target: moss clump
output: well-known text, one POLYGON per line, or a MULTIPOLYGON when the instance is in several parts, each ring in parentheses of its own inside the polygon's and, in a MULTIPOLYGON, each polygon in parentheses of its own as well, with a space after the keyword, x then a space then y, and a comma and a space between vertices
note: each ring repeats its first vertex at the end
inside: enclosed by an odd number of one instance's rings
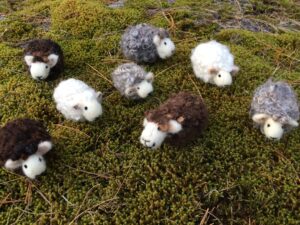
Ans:
POLYGON ((59 33, 65 37, 71 38, 75 36, 77 38, 93 38, 96 32, 97 34, 101 33, 104 34, 122 30, 126 28, 129 24, 133 24, 137 23, 141 21, 141 13, 139 10, 129 9, 112 9, 108 8, 102 4, 97 1, 90 1, 64 0, 59 6, 53 9, 52 14, 52 30, 59 33))
POLYGON ((37 34, 35 30, 34 31, 34 26, 31 24, 29 24, 19 20, 14 20, 16 19, 12 18, 11 19, 3 21, 0 26, 0 33, 2 33, 2 40, 6 42, 15 42, 19 41, 20 42, 26 40, 27 37, 32 38, 36 37, 37 34))

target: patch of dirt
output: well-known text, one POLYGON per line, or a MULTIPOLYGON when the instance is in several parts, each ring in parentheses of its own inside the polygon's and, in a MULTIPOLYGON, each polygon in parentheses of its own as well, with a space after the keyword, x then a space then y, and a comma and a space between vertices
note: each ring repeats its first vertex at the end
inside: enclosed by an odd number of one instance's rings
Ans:
POLYGON ((5 19, 6 17, 6 15, 5 14, 1 14, 0 12, 0 21, 5 19))
POLYGON ((217 23, 219 24, 221 28, 232 28, 248 30, 254 32, 265 32, 274 33, 278 30, 276 27, 269 24, 264 21, 249 19, 251 18, 241 18, 239 19, 232 19, 221 23, 217 23))
POLYGON ((118 0, 120 1, 113 2, 108 5, 108 7, 113 8, 119 8, 124 7, 126 0, 118 0))
POLYGON ((48 31, 50 30, 51 23, 51 19, 47 17, 39 16, 34 16, 36 17, 32 17, 26 20, 28 21, 28 22, 38 26, 42 28, 43 30, 48 31))

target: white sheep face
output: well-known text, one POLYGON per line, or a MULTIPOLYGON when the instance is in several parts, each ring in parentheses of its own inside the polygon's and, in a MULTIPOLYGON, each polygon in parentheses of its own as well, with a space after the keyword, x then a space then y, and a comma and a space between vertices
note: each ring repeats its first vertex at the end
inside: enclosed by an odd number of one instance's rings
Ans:
POLYGON ((146 147, 153 149, 155 149, 159 148, 165 139, 167 135, 167 133, 160 130, 159 125, 153 122, 148 122, 145 118, 144 123, 144 128, 141 135, 140 140, 141 144, 142 144, 146 147))
POLYGON ((174 54, 175 50, 175 45, 171 39, 169 38, 165 38, 161 39, 158 35, 156 35, 153 40, 155 45, 156 45, 157 51, 158 54, 161 59, 165 59, 170 57, 174 54))
POLYGON ((146 98, 153 90, 153 88, 152 83, 146 80, 143 81, 139 84, 138 84, 136 88, 138 96, 142 98, 146 98))
POLYGON ((30 69, 30 73, 33 79, 38 80, 42 80, 46 79, 49 75, 50 71, 51 68, 55 66, 58 60, 59 56, 54 54, 52 54, 48 56, 48 60, 49 60, 47 63, 38 61, 34 62, 34 57, 30 55, 25 56, 24 58, 26 63, 29 67, 30 69))
MULTIPOLYGON (((258 114, 253 115, 252 120, 261 126, 261 131, 267 138, 272 139, 280 139, 283 135, 284 131, 283 126, 284 125, 279 122, 275 121, 272 117, 266 114, 260 113, 256 113, 258 114)), ((291 125, 292 125, 292 123, 288 124, 291 125)))
POLYGON ((282 127, 282 124, 278 122, 273 120, 272 118, 268 118, 265 122, 262 129, 263 133, 265 134, 267 138, 272 139, 281 139, 282 135, 283 135, 284 131, 282 127))
POLYGON ((166 128, 167 129, 162 130, 158 124, 154 122, 149 121, 145 118, 143 122, 143 124, 144 128, 140 137, 140 141, 144 146, 152 149, 156 149, 160 147, 167 136, 169 134, 174 134, 180 132, 182 129, 182 125, 178 122, 174 120, 170 120, 166 128))
POLYGON ((32 63, 30 67, 30 73, 33 79, 38 80, 43 80, 47 78, 49 74, 50 70, 50 68, 46 63, 40 62, 34 62, 36 63, 32 63))
POLYGON ((222 70, 220 70, 215 76, 214 74, 213 80, 216 85, 220 87, 227 86, 232 84, 232 77, 230 73, 226 71, 222 70))
POLYGON ((24 174, 31 179, 35 179, 36 177, 37 176, 43 173, 46 169, 46 163, 43 157, 39 154, 34 154, 30 156, 22 163, 22 169, 24 174))
POLYGON ((87 121, 91 122, 95 120, 98 117, 102 115, 102 107, 99 101, 97 100, 92 100, 90 101, 85 103, 82 109, 83 111, 83 116, 87 121))

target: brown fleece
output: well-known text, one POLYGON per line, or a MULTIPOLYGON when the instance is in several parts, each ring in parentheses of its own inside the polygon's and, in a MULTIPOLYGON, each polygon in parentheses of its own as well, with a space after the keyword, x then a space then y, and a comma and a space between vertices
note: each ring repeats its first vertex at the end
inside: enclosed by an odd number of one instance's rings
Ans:
POLYGON ((208 122, 208 113, 205 105, 201 97, 187 92, 181 92, 177 94, 174 94, 165 102, 156 109, 146 112, 145 115, 148 121, 157 123, 159 127, 162 131, 168 132, 169 126, 168 124, 170 120, 175 120, 181 124, 183 128, 181 131, 176 134, 171 134, 167 137, 166 141, 173 145, 181 145, 186 143, 194 139, 201 134, 206 127, 208 122))

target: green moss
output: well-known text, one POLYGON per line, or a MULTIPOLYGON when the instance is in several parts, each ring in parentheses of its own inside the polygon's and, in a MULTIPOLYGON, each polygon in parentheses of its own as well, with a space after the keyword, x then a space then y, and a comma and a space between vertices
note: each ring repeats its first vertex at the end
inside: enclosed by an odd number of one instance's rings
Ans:
MULTIPOLYGON (((22 116, 43 120, 54 140, 55 147, 47 157, 47 172, 33 183, 13 173, 0 168, 0 223, 39 224, 94 224, 200 224, 208 208, 207 224, 253 224, 300 224, 298 175, 300 170, 299 129, 293 131, 278 142, 268 141, 253 125, 248 113, 254 89, 271 76, 276 80, 283 79, 290 83, 300 97, 299 80, 300 75, 299 58, 300 39, 298 33, 284 32, 273 34, 252 32, 236 29, 221 29, 220 23, 233 19, 239 11, 239 7, 214 1, 201 1, 179 0, 172 3, 165 1, 144 1, 128 0, 124 8, 111 9, 106 6, 109 1, 79 1, 75 0, 53 1, 30 0, 16 3, 14 7, 0 24, 0 124, 22 116), (123 98, 110 83, 110 75, 114 68, 124 61, 119 46, 120 37, 127 25, 145 22, 168 28, 176 44, 176 54, 170 59, 144 67, 155 74, 154 93, 146 100, 135 102, 123 98), (206 103, 210 114, 209 128, 202 137, 182 148, 174 148, 165 144, 160 150, 150 151, 142 147, 138 141, 141 131, 144 112, 155 107, 168 98, 169 93, 188 90, 194 93, 200 92, 206 103), (52 98, 53 90, 60 81, 70 77, 81 79, 104 94, 104 115, 93 123, 78 123, 67 121, 57 111, 52 98), (215 39, 229 46, 235 57, 235 62, 241 69, 232 86, 222 89, 203 83, 194 76, 189 57, 192 49, 200 42, 215 39), (23 61, 22 47, 25 41, 36 37, 51 38, 59 43, 64 50, 66 69, 57 80, 46 82, 36 82, 30 78, 23 61)), ((299 9, 290 1, 266 1, 262 4, 253 0, 252 5, 248 6, 245 15, 253 16, 261 10, 270 21, 276 22, 271 13, 294 19, 299 9)))
POLYGON ((85 1, 69 0, 65 0, 57 7, 53 9, 52 14, 52 28, 54 32, 58 32, 65 37, 73 38, 71 36, 76 36, 78 38, 93 38, 95 33, 99 34, 100 33, 105 34, 121 30, 126 28, 128 24, 134 24, 139 22, 141 18, 141 14, 139 10, 129 9, 110 9, 106 7, 97 1, 85 1))

